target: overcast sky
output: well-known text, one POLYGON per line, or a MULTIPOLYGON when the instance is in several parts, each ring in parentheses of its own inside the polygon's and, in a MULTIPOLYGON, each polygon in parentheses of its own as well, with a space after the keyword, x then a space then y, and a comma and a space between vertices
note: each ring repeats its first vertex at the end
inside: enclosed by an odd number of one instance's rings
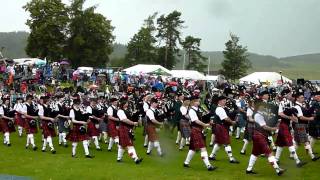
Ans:
MULTIPOLYGON (((261 54, 272 55, 279 57, 311 53, 320 53, 320 0, 87 0, 86 6, 98 5, 97 12, 101 13, 112 21, 112 25, 115 26, 114 34, 116 35, 116 42, 127 43, 141 26, 145 18, 157 11, 161 14, 166 14, 174 10, 182 11, 182 19, 185 20, 187 28, 183 30, 183 36, 191 35, 202 38, 201 47, 202 50, 211 51, 220 51, 224 49, 224 44, 229 37, 229 33, 232 32, 240 36, 240 43, 248 47, 249 51, 261 54)), ((28 18, 28 14, 21 7, 26 4, 27 0, 0 0, 1 5, 0 12, 0 32, 16 31, 23 30, 29 30, 25 23, 28 18)), ((62 0, 68 3, 70 0, 62 0)))

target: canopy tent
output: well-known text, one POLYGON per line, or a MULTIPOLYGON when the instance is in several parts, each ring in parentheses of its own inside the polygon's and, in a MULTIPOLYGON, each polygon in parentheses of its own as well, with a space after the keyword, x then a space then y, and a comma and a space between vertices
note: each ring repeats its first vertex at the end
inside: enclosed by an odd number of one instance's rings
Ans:
POLYGON ((168 76, 172 74, 168 73, 162 69, 160 68, 156 70, 149 73, 148 74, 155 75, 159 75, 168 76))
POLYGON ((201 73, 197 71, 191 70, 173 70, 171 71, 172 77, 179 78, 189 79, 196 80, 206 80, 206 76, 205 76, 201 73))
MULTIPOLYGON (((251 83, 255 84, 266 83, 266 84, 275 86, 280 85, 282 84, 281 80, 281 76, 279 73, 273 72, 255 72, 253 73, 248 75, 240 79, 240 83, 251 83)), ((290 82, 288 83, 292 83, 292 80, 291 80, 284 76, 282 76, 283 83, 290 82)))
POLYGON ((139 64, 125 69, 122 71, 124 71, 128 74, 133 75, 145 74, 149 74, 156 71, 160 71, 164 73, 171 74, 170 70, 167 69, 160 65, 149 65, 143 64, 139 64))
POLYGON ((216 76, 213 76, 207 75, 206 78, 207 81, 218 81, 218 78, 220 77, 216 76))
POLYGON ((36 58, 22 58, 18 59, 13 59, 13 61, 19 65, 36 65, 41 66, 46 64, 46 60, 44 60, 36 58))

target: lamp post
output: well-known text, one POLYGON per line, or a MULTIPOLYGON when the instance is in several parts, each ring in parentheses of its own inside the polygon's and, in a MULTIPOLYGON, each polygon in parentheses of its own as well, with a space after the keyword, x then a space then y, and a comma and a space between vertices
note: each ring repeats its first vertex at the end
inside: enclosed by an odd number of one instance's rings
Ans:
POLYGON ((279 71, 279 73, 281 77, 281 85, 283 85, 283 82, 282 71, 279 71))

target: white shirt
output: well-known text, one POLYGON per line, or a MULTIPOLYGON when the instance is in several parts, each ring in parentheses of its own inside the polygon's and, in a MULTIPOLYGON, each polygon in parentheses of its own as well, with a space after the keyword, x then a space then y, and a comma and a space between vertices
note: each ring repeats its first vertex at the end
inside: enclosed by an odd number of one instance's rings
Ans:
POLYGON ((109 116, 113 116, 113 109, 116 109, 113 105, 111 106, 107 109, 107 115, 109 116))
POLYGON ((225 111, 222 107, 218 106, 215 111, 216 114, 220 119, 221 120, 223 121, 224 119, 228 118, 228 117, 225 111))
POLYGON ((146 111, 146 115, 150 120, 154 120, 155 118, 154 113, 155 109, 151 107, 151 108, 146 111))
POLYGON ((75 119, 75 113, 73 109, 71 109, 69 115, 69 116, 71 119, 75 119))
POLYGON ((39 112, 38 110, 38 116, 44 116, 44 109, 42 105, 38 104, 38 108, 39 112))
POLYGON ((2 106, 0 106, 0 115, 4 115, 4 110, 2 106))
POLYGON ((191 122, 193 122, 200 119, 199 118, 197 115, 196 110, 198 110, 198 107, 192 106, 189 111, 188 115, 189 115, 191 122))
POLYGON ((27 112, 27 105, 25 104, 23 104, 23 106, 21 110, 22 113, 26 114, 27 112))
POLYGON ((149 108, 150 108, 148 103, 147 102, 143 102, 143 107, 145 113, 149 108))
POLYGON ((246 115, 248 116, 246 117, 252 117, 254 112, 253 111, 251 108, 248 108, 247 111, 246 115))
POLYGON ((188 110, 187 107, 183 106, 181 106, 180 109, 181 114, 183 115, 187 115, 188 110))
POLYGON ((23 104, 22 103, 18 103, 14 105, 14 110, 16 111, 20 111, 21 112, 23 108, 23 104))
POLYGON ((92 107, 91 106, 87 106, 86 109, 86 113, 92 114, 92 107))
POLYGON ((264 118, 260 113, 256 113, 254 117, 255 122, 259 124, 261 127, 266 125, 265 119, 264 118))
POLYGON ((286 105, 288 107, 293 107, 293 103, 291 101, 287 100, 283 101, 281 101, 279 105, 279 108, 278 113, 283 113, 285 109, 286 105))
POLYGON ((121 121, 128 118, 126 117, 128 116, 126 116, 124 111, 121 109, 120 109, 117 111, 117 115, 120 120, 121 121))
POLYGON ((295 110, 296 108, 298 112, 297 116, 299 117, 302 117, 303 115, 302 109, 300 108, 304 105, 300 104, 302 103, 296 102, 297 105, 294 106, 295 110))

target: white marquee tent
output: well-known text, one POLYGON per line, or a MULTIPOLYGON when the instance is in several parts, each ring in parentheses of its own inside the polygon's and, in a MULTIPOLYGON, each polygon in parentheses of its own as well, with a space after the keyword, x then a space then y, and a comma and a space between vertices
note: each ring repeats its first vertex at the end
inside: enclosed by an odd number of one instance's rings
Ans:
POLYGON ((206 76, 205 76, 201 73, 197 71, 191 70, 173 70, 171 71, 172 77, 179 78, 189 79, 196 80, 206 80, 206 76))
MULTIPOLYGON (((240 83, 247 83, 260 84, 260 82, 263 83, 269 83, 269 84, 274 86, 281 85, 281 76, 279 73, 273 72, 255 72, 253 73, 248 75, 240 79, 240 83)), ((284 76, 282 76, 283 81, 284 83, 287 82, 292 83, 292 80, 284 76)))
POLYGON ((170 70, 167 69, 160 65, 149 65, 143 64, 139 64, 125 69, 122 71, 124 71, 128 74, 133 75, 145 74, 153 72, 160 69, 161 70, 169 74, 171 74, 170 70))

